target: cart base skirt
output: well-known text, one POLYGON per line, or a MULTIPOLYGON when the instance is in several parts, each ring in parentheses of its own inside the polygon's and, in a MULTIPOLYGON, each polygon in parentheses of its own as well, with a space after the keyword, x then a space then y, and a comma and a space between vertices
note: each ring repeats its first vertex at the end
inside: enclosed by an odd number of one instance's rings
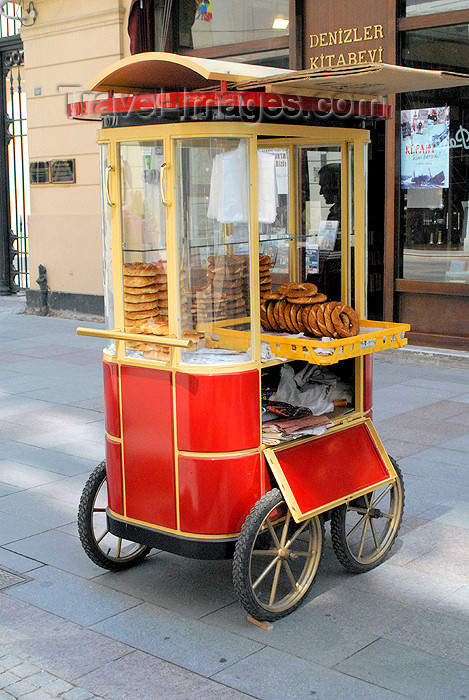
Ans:
POLYGON ((109 532, 118 537, 154 548, 159 549, 175 554, 196 559, 230 559, 233 555, 237 537, 214 539, 200 539, 196 537, 183 536, 161 531, 157 529, 119 519, 107 510, 107 523, 109 532))

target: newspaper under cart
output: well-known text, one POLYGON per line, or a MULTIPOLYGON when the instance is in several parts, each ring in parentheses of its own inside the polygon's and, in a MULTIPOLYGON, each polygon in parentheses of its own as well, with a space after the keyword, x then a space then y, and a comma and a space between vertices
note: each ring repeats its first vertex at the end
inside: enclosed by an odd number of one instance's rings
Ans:
POLYGON ((361 126, 390 116, 389 106, 370 98, 400 89, 469 81, 469 77, 375 65, 316 72, 298 72, 151 52, 121 60, 97 77, 92 89, 121 94, 69 106, 76 118, 103 118, 99 134, 103 194, 106 330, 78 329, 81 334, 109 339, 103 358, 107 459, 96 468, 83 490, 78 517, 81 542, 92 561, 115 571, 141 562, 152 547, 193 558, 233 558, 234 588, 252 620, 270 622, 287 615, 304 601, 321 563, 325 522, 330 522, 334 552, 349 572, 369 571, 388 556, 401 522, 404 494, 401 472, 382 445, 372 423, 372 354, 405 345, 406 325, 366 319, 366 192, 369 132, 361 126), (323 99, 332 87, 337 92, 347 87, 368 98, 346 102, 323 99), (330 119, 320 119, 327 107, 330 119))

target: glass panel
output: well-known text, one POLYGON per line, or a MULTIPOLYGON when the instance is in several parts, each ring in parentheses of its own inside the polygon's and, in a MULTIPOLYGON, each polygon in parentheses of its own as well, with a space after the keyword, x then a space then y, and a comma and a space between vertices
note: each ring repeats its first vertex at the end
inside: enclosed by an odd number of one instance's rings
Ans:
POLYGON ((405 32, 402 53, 402 59, 403 65, 419 68, 433 68, 439 70, 451 70, 468 73, 469 37, 469 24, 463 24, 421 29, 405 32))
POLYGON ((289 69, 289 56, 288 49, 279 49, 277 50, 233 55, 224 57, 223 60, 237 62, 280 68, 289 69))
POLYGON ((411 16, 438 13, 445 13, 449 11, 458 10, 469 9, 469 0, 405 0, 405 16, 411 16))
MULTIPOLYGON (((102 201, 101 205, 102 217, 103 249, 103 270, 104 292, 105 324, 106 328, 110 329, 114 328, 113 277, 112 252, 111 209, 107 202, 105 193, 107 186, 107 171, 109 164, 109 151, 108 144, 100 144, 100 162, 102 189, 102 201)), ((105 351, 115 354, 115 341, 110 342, 105 351)))
MULTIPOLYGON (((469 88, 450 89, 403 95, 400 121, 401 123, 401 226, 403 246, 401 253, 402 278, 443 283, 460 282, 469 283, 469 231, 468 224, 469 178, 469 88)), ((443 67, 467 73, 467 57, 469 49, 468 24, 450 27, 407 32, 404 53, 407 65, 433 68, 441 56, 443 67), (432 62, 425 61, 430 55, 432 62)))
POLYGON ((247 139, 214 138, 210 139, 189 139, 176 141, 176 184, 177 230, 180 283, 180 313, 181 337, 201 338, 195 350, 182 352, 182 361, 189 364, 217 364, 246 362, 252 360, 251 343, 251 301, 249 256, 250 250, 249 162, 249 143, 247 139))
MULTIPOLYGON (((134 333, 147 333, 164 336, 168 334, 168 300, 165 212, 161 199, 160 187, 161 167, 163 163, 163 145, 161 141, 125 143, 120 145, 121 208, 122 223, 124 318, 125 330, 134 333)), ((147 343, 128 342, 126 346, 126 355, 148 359, 169 360, 169 347, 147 343)))
POLYGON ((326 147, 307 147, 299 149, 299 157, 301 181, 300 198, 301 233, 303 237, 302 246, 306 253, 299 257, 300 274, 316 285, 319 293, 326 295, 328 300, 341 301, 341 146, 328 146, 326 147))
POLYGON ((288 34, 289 4, 288 0, 239 0, 235 3, 230 0, 207 0, 203 2, 191 0, 179 0, 179 48, 191 48, 195 49, 277 37, 288 34))
MULTIPOLYGON (((269 167, 268 158, 274 158, 274 166, 276 193, 276 209, 274 215, 276 219, 267 221, 265 215, 263 219, 260 211, 259 232, 260 252, 270 257, 272 264, 270 271, 274 284, 280 284, 290 279, 290 248, 291 244, 290 215, 289 168, 289 148, 263 148, 259 149, 260 156, 260 164, 262 158, 267 159, 265 167, 269 167)), ((264 180, 261 169, 259 169, 259 181, 261 184, 264 180)))

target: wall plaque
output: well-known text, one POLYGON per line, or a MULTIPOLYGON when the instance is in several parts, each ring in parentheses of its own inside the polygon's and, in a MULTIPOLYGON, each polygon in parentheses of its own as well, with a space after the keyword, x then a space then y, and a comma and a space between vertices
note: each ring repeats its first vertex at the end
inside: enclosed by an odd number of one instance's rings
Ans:
POLYGON ((50 183, 50 161, 36 161, 30 163, 30 184, 50 183))
POLYGON ((51 183, 75 183, 76 179, 75 168, 75 159, 67 159, 65 160, 55 160, 51 162, 51 183))
POLYGON ((76 173, 75 158, 72 159, 60 159, 48 161, 34 161, 30 163, 30 184, 49 184, 53 183, 68 184, 76 183, 76 173))

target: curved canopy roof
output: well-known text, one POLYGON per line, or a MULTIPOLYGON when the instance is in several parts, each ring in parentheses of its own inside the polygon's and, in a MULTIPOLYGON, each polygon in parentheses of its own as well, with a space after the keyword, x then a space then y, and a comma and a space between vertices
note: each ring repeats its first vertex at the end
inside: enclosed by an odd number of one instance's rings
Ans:
POLYGON ((292 72, 276 68, 187 56, 164 52, 145 52, 119 60, 100 73, 94 80, 90 89, 96 91, 113 91, 121 93, 144 93, 158 91, 162 88, 166 91, 194 90, 219 86, 220 80, 235 83, 248 80, 260 80, 292 72))
POLYGON ((91 90, 134 94, 164 91, 196 90, 219 87, 221 80, 240 90, 255 90, 264 89, 268 92, 309 96, 338 96, 344 93, 352 94, 356 98, 364 95, 367 99, 397 93, 469 85, 469 75, 444 71, 417 69, 381 63, 370 63, 328 68, 297 71, 247 64, 187 56, 163 52, 146 52, 122 59, 101 72, 92 83, 91 90))

